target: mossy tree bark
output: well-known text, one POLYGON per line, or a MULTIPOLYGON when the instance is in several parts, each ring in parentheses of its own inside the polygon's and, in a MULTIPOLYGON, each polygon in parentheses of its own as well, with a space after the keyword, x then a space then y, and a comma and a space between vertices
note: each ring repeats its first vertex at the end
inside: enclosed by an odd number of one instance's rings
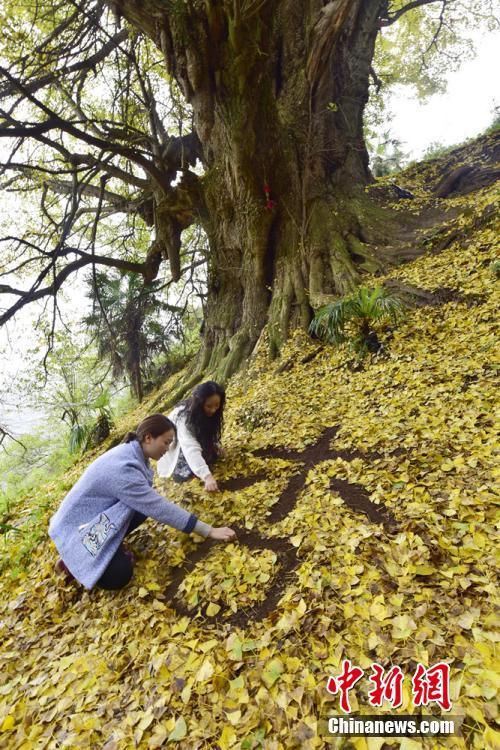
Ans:
POLYGON ((156 196, 156 235, 163 238, 173 270, 182 228, 192 221, 200 221, 209 237, 208 280, 209 290, 199 371, 208 371, 225 380, 251 352, 265 324, 269 323, 271 347, 277 353, 292 324, 309 325, 313 308, 329 294, 344 294, 358 282, 361 267, 372 271, 384 262, 370 247, 385 231, 376 207, 370 204, 363 188, 371 180, 362 129, 363 111, 368 98, 370 71, 383 3, 379 0, 199 0, 114 0, 113 4, 131 24, 149 36, 163 52, 169 73, 176 79, 193 109, 196 132, 202 147, 205 175, 198 181, 188 169, 183 175, 190 206, 180 222, 178 205, 173 219, 168 197, 156 196))

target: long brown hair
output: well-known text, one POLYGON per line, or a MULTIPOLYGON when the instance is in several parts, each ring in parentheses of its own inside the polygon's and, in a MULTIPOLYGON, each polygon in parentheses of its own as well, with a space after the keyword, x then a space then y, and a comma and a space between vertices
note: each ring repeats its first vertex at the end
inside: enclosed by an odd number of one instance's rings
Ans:
POLYGON ((190 398, 182 402, 183 408, 179 411, 186 417, 186 424, 196 437, 203 449, 207 449, 213 444, 219 442, 223 427, 224 408, 226 398, 224 388, 214 381, 206 381, 195 388, 190 398), (204 412, 203 407, 204 401, 213 395, 219 395, 220 399, 220 407, 212 417, 207 417, 204 412))
POLYGON ((141 443, 143 442, 147 434, 150 434, 154 439, 168 431, 173 430, 176 435, 176 428, 173 422, 161 413, 157 413, 149 416, 142 420, 135 431, 129 431, 125 436, 123 440, 124 443, 129 443, 135 440, 141 443))

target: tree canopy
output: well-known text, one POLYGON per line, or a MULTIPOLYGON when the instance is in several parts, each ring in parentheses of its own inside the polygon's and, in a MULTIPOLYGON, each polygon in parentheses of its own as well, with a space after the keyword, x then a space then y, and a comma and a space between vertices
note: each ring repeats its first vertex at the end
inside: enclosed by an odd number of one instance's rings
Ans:
POLYGON ((146 2, 54 2, 39 0, 35 3, 4 2, 2 12, 3 36, 0 93, 0 135, 4 140, 1 186, 10 215, 2 242, 0 326, 26 305, 37 300, 50 304, 55 327, 58 292, 83 268, 113 269, 137 275, 146 287, 159 279, 165 290, 180 280, 198 293, 196 267, 205 268, 208 297, 202 299, 206 325, 198 372, 211 368, 224 377, 236 369, 254 345, 267 322, 277 351, 292 324, 308 325, 320 295, 350 292, 364 270, 390 261, 388 229, 393 217, 382 218, 353 195, 352 187, 362 187, 371 179, 363 136, 363 116, 369 92, 398 83, 413 83, 422 95, 442 87, 446 72, 471 51, 467 26, 493 23, 493 4, 486 0, 425 0, 401 1, 233 0, 146 2), (29 212, 15 213, 15 201, 29 200, 29 212))

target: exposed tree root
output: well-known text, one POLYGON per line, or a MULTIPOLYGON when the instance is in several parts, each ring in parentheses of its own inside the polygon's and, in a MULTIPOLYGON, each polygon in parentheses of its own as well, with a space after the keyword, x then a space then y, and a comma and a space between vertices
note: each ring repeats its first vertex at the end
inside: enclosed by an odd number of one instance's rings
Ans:
POLYGON ((427 290, 402 282, 397 279, 392 279, 385 282, 384 286, 392 293, 400 297, 409 308, 438 307, 451 302, 457 302, 466 304, 469 307, 482 304, 485 300, 484 296, 472 294, 466 294, 454 289, 442 287, 432 291, 427 290))

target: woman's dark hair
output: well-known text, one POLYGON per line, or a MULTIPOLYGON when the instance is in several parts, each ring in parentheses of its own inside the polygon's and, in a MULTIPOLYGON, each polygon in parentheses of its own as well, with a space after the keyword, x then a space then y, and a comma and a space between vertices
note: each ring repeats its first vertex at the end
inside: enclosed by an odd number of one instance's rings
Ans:
POLYGON ((223 413, 226 397, 224 388, 214 381, 207 381, 197 386, 194 390, 190 398, 182 402, 182 408, 180 413, 186 417, 186 424, 193 433, 199 442, 203 450, 208 450, 216 443, 220 440, 223 427, 223 413), (220 398, 220 407, 212 417, 208 417, 203 410, 203 404, 209 397, 217 394, 220 398))
POLYGON ((154 438, 159 436, 172 429, 176 435, 176 428, 172 421, 162 414, 158 413, 147 417, 140 423, 135 431, 129 431, 122 442, 129 443, 136 440, 142 443, 146 435, 149 434, 154 438))

